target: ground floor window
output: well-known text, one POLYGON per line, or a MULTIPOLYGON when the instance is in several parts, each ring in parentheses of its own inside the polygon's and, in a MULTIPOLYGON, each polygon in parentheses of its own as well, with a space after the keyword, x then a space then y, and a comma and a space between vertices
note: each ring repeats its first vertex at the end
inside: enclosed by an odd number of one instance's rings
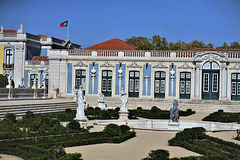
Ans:
POLYGON ((112 71, 108 70, 104 70, 103 72, 102 70, 102 92, 104 95, 105 96, 110 97, 112 94, 112 71))
POLYGON ((180 99, 190 99, 191 89, 191 73, 189 72, 181 72, 180 75, 180 99))
POLYGON ((139 97, 139 90, 140 80, 139 82, 140 72, 138 71, 130 71, 129 74, 129 97, 139 97))
POLYGON ((165 98, 165 79, 166 75, 165 72, 161 71, 156 71, 158 72, 155 72, 154 89, 154 97, 157 98, 165 98))
POLYGON ((233 73, 231 76, 231 100, 240 100, 240 73, 233 73))
POLYGON ((78 69, 77 71, 76 69, 75 80, 75 88, 78 89, 81 87, 83 91, 84 95, 85 93, 85 88, 86 84, 85 86, 86 78, 86 71, 84 70, 78 69))
POLYGON ((38 74, 31 74, 30 77, 30 88, 32 88, 34 84, 34 78, 36 81, 36 88, 38 85, 38 74))

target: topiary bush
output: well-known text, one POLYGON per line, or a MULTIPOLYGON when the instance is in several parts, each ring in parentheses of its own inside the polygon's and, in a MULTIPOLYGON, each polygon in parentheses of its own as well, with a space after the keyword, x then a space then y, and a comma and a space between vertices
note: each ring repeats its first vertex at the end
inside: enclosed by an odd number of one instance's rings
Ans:
POLYGON ((8 119, 12 121, 12 122, 16 122, 17 120, 16 119, 16 115, 12 113, 8 113, 5 115, 5 119, 8 119))
POLYGON ((141 159, 144 160, 169 160, 169 152, 166 150, 159 149, 155 150, 151 150, 149 154, 148 153, 148 157, 141 159))
POLYGON ((79 122, 78 122, 74 120, 73 120, 69 122, 66 127, 68 131, 79 131, 80 130, 80 126, 79 122))
POLYGON ((153 113, 156 113, 160 110, 157 106, 153 106, 151 109, 152 114, 153 113))

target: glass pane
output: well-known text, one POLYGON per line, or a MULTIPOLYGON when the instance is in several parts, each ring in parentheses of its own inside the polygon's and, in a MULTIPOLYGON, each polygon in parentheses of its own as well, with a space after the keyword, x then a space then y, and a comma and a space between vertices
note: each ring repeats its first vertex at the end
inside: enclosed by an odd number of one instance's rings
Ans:
POLYGON ((107 71, 103 71, 103 76, 107 76, 107 71))
POLYGON ((181 73, 181 78, 185 78, 185 73, 181 73))
POLYGON ((80 76, 80 70, 76 70, 76 76, 80 76))
POLYGON ((134 77, 134 72, 130 72, 130 77, 134 77))
POLYGON ((186 73, 186 78, 191 78, 191 73, 186 73))
POLYGON ((165 80, 161 80, 161 84, 160 88, 161 86, 160 91, 161 93, 165 93, 165 80))
POLYGON ((208 62, 204 64, 203 69, 210 69, 210 62, 208 62))
POLYGON ((238 80, 240 80, 240 74, 238 74, 238 80))
POLYGON ((236 79, 236 74, 232 74, 232 79, 236 79))
POLYGON ((130 79, 129 87, 129 91, 132 92, 133 92, 133 90, 134 80, 132 79, 130 79))
POLYGON ((160 81, 159 80, 155 80, 155 93, 159 93, 160 81))
POLYGON ((108 71, 108 76, 112 77, 110 76, 112 76, 112 71, 108 71))
POLYGON ((212 84, 213 86, 212 91, 214 92, 218 92, 218 74, 216 73, 214 73, 212 79, 212 84))
POLYGON ((191 90, 191 82, 190 81, 186 81, 186 94, 190 94, 191 90))
POLYGON ((156 78, 159 78, 160 76, 160 72, 156 72, 155 75, 156 78))
POLYGON ((209 83, 208 85, 209 81, 209 74, 208 73, 204 73, 203 84, 203 90, 204 92, 208 92, 209 90, 209 83))
POLYGON ((183 94, 185 93, 185 81, 181 81, 180 84, 180 93, 183 94))
POLYGON ((82 70, 82 76, 86 76, 86 71, 84 70, 82 70))
POLYGON ((86 82, 85 78, 82 78, 82 82, 81 85, 83 90, 85 90, 85 80, 86 82))
POLYGON ((135 77, 139 77, 139 72, 135 72, 135 77))
POLYGON ((231 89, 232 95, 236 95, 236 82, 232 82, 232 88, 231 89))
POLYGON ((103 79, 102 84, 102 90, 105 91, 106 91, 106 84, 107 80, 105 79, 103 79))
POLYGON ((161 72, 161 78, 165 78, 165 72, 161 72))
POLYGON ((212 63, 212 69, 219 69, 219 67, 217 63, 213 62, 212 63))
POLYGON ((237 85, 237 95, 240 95, 240 82, 238 82, 237 85))
POLYGON ((111 79, 108 79, 108 89, 107 87, 108 91, 111 91, 111 87, 112 81, 111 79))
POLYGON ((76 88, 79 88, 80 86, 80 78, 77 78, 76 81, 76 88))
POLYGON ((135 92, 139 92, 139 80, 137 78, 135 81, 135 92))

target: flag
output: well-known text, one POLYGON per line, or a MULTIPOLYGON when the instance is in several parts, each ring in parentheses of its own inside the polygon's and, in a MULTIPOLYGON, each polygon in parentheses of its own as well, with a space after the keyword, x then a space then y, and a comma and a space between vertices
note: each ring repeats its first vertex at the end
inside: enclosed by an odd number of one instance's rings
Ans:
POLYGON ((60 24, 60 27, 68 27, 68 20, 60 24))

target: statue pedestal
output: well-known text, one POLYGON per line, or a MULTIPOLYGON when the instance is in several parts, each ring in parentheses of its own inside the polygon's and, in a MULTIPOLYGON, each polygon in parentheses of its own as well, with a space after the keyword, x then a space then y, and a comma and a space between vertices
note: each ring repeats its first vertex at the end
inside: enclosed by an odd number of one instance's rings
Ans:
POLYGON ((168 130, 179 130, 179 124, 180 126, 179 122, 169 122, 168 125, 168 130))
POLYGON ((126 111, 121 111, 120 109, 119 114, 119 119, 117 120, 122 121, 130 120, 128 118, 128 113, 130 112, 126 111))
POLYGON ((77 118, 77 117, 73 119, 78 122, 79 122, 79 123, 81 127, 86 129, 87 127, 87 123, 88 119, 86 118, 77 118))

